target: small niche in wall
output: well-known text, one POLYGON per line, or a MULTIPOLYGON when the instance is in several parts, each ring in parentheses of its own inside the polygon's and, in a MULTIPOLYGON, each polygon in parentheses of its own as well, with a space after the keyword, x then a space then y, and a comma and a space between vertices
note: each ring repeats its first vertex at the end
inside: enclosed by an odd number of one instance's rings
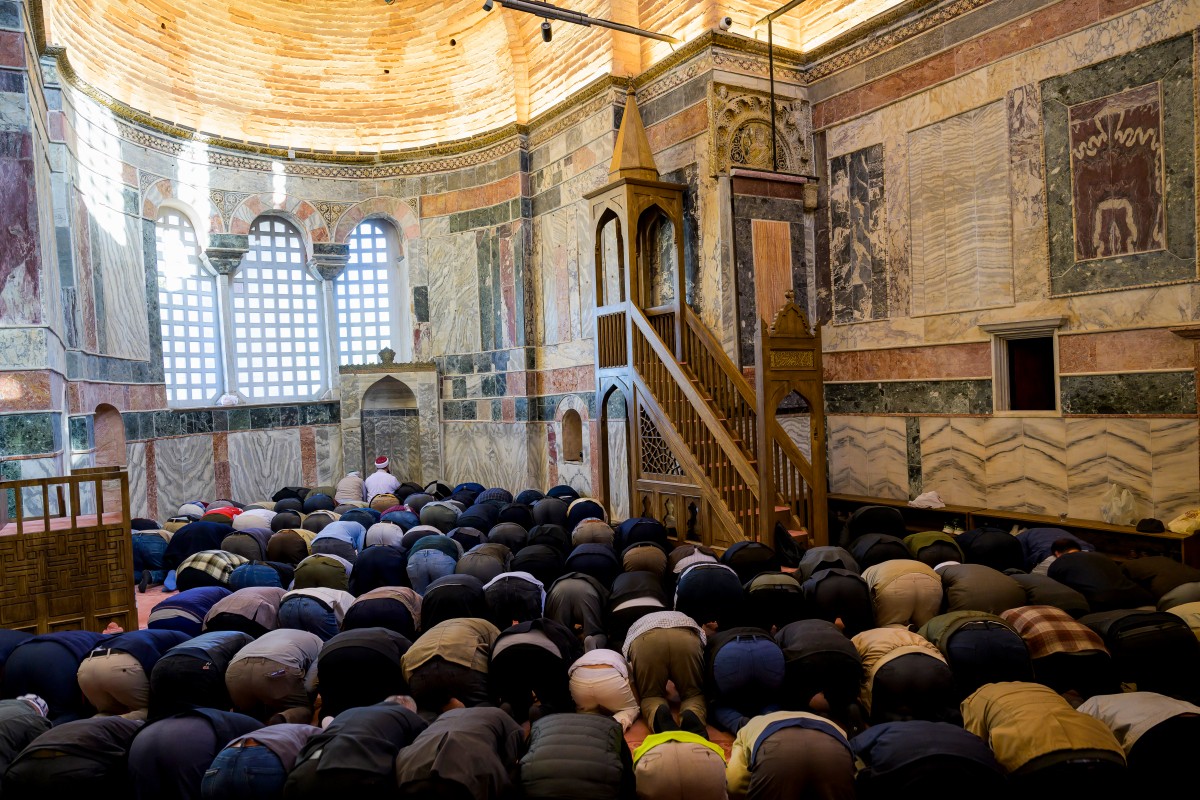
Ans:
POLYGON ((994 411, 999 412, 1058 412, 1059 399, 1056 332, 1064 322, 1064 317, 1013 323, 985 324, 980 327, 993 336, 993 381, 994 411))
POLYGON ((576 410, 567 410, 563 416, 562 425, 563 461, 571 463, 581 463, 583 459, 582 419, 576 410))

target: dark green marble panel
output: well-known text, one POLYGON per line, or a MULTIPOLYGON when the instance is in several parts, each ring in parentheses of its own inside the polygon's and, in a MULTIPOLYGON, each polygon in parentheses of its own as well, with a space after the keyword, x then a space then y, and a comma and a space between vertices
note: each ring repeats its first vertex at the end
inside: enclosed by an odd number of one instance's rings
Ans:
POLYGON ((1111 375, 1061 376, 1060 381, 1062 410, 1064 414, 1196 414, 1195 375, 1193 371, 1155 373, 1130 373, 1111 375))
POLYGON ((1041 82, 1045 143, 1051 294, 1060 295, 1087 293, 1132 287, 1196 280, 1195 154, 1194 126, 1193 39, 1189 34, 1041 82), (1073 180, 1068 127, 1069 107, 1157 82, 1161 83, 1161 144, 1166 216, 1166 248, 1161 250, 1076 261, 1073 180))
POLYGON ((983 415, 992 413, 992 386, 990 380, 947 380, 943 381, 914 381, 847 383, 826 383, 825 388, 826 414, 860 413, 869 414, 966 414, 983 415))
POLYGON ((70 416, 68 422, 70 443, 72 451, 83 451, 92 449, 93 445, 91 440, 90 431, 91 415, 87 416, 70 416))
POLYGON ((57 450, 60 439, 58 428, 59 423, 59 413, 0 414, 0 456, 14 456, 52 453, 57 450))

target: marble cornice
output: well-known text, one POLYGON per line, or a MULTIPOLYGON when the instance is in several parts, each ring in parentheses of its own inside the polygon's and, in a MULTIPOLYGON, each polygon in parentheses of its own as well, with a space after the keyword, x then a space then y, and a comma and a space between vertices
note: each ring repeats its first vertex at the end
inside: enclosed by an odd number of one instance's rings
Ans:
POLYGON ((388 373, 436 372, 438 367, 432 362, 415 362, 401 363, 394 363, 356 364, 339 365, 339 374, 388 373))

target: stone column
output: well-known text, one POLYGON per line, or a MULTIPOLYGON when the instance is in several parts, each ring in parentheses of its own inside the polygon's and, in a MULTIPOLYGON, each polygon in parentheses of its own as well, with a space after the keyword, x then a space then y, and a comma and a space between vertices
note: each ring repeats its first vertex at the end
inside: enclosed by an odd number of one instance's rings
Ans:
POLYGON ((217 281, 218 301, 224 371, 224 394, 219 402, 223 404, 229 402, 228 398, 237 399, 236 362, 233 337, 232 279, 249 249, 249 236, 242 234, 210 234, 210 245, 205 252, 208 262, 221 278, 217 281))
POLYGON ((325 334, 322 338, 323 359, 328 366, 327 372, 329 386, 336 398, 340 385, 338 363, 337 320, 333 288, 333 282, 346 268, 349 258, 349 245, 333 243, 314 243, 310 269, 320 275, 322 280, 324 307, 324 328, 325 334))

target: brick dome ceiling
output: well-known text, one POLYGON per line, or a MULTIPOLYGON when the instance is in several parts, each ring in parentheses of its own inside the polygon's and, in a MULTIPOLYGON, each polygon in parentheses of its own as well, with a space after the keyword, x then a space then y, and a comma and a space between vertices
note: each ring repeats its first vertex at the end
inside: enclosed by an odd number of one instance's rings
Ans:
MULTIPOLYGON (((538 18, 508 10, 483 11, 481 0, 307 0, 43 0, 47 42, 63 47, 78 77, 121 103, 173 124, 228 139, 315 150, 371 153, 450 142, 532 118, 603 74, 634 75, 670 53, 671 46, 601 29, 555 23, 553 43, 542 44, 538 18)), ((687 41, 715 26, 720 16, 733 13, 744 34, 755 18, 777 6, 777 2, 689 0, 560 0, 559 6, 665 32, 687 41)), ((853 6, 893 6, 899 0, 812 0, 828 18, 853 6)), ((805 23, 793 17, 775 30, 781 44, 797 46, 805 23)))

